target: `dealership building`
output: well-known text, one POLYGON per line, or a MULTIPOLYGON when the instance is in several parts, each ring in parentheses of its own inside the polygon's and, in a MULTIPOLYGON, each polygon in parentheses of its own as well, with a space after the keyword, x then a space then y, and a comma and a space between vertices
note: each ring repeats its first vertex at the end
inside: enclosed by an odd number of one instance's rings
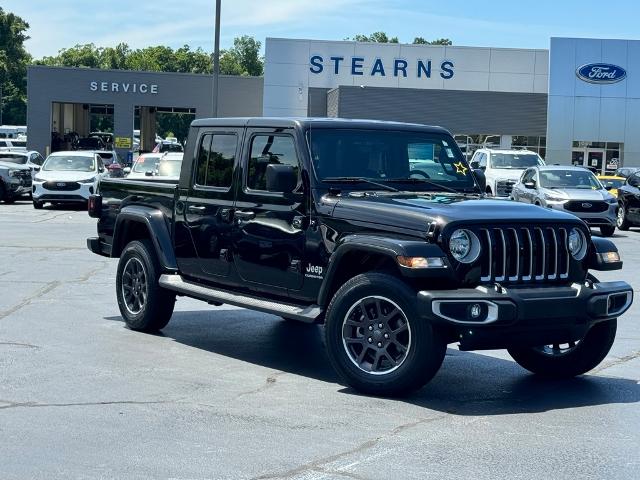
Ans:
MULTIPOLYGON (((403 121, 445 126, 455 135, 458 142, 468 152, 482 144, 500 147, 525 147, 538 152, 550 163, 584 164, 603 172, 615 170, 619 166, 640 166, 640 41, 563 38, 551 38, 549 50, 370 43, 267 38, 265 48, 265 77, 220 76, 218 116, 320 116, 403 121)), ((138 118, 143 143, 155 140, 155 117, 158 112, 192 113, 197 118, 212 116, 212 77, 203 75, 60 68, 34 66, 28 70, 28 147, 47 153, 52 147, 52 136, 72 131, 82 135, 89 134, 89 116, 97 113, 113 115, 114 135, 124 151, 133 132, 134 118, 138 118)))

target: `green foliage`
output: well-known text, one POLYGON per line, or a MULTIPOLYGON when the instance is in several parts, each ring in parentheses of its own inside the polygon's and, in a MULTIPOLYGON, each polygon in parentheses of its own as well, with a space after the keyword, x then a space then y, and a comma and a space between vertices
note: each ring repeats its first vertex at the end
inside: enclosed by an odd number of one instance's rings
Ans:
MULTIPOLYGON (((346 40, 351 40, 361 42, 390 43, 399 43, 398 37, 390 37, 384 32, 375 32, 370 35, 359 34, 354 36, 352 39, 346 37, 346 40)), ((414 44, 435 45, 452 45, 452 41, 450 39, 442 38, 429 41, 422 37, 415 37, 412 43, 414 44)))
POLYGON ((244 35, 234 39, 234 46, 230 49, 221 51, 220 60, 220 73, 228 75, 259 76, 263 74, 263 65, 264 61, 260 54, 261 43, 250 36, 244 35))
POLYGON ((6 13, 0 6, 0 85, 2 89, 2 114, 4 124, 13 124, 22 125, 26 124, 26 68, 31 59, 24 47, 24 42, 29 38, 25 33, 30 26, 23 19, 11 13, 6 13))
POLYGON ((437 39, 430 41, 428 41, 422 37, 415 37, 412 43, 415 44, 437 45, 452 45, 452 41, 449 39, 443 38, 437 39))

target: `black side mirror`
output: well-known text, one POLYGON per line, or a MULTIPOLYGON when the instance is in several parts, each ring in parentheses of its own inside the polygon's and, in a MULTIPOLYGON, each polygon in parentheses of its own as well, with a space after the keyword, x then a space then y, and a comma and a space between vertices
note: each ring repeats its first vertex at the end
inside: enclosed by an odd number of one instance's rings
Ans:
POLYGON ((612 190, 614 188, 610 185, 605 185, 605 189, 608 191, 612 190))
POLYGON ((486 177, 483 169, 475 169, 474 168, 473 173, 478 184, 482 192, 484 193, 486 189, 486 177))
POLYGON ((290 193, 297 187, 297 175, 295 170, 292 165, 272 164, 268 164, 266 170, 266 187, 268 192, 275 192, 290 193))
POLYGON ((34 171, 39 172, 41 169, 41 167, 39 166, 34 166, 33 169, 34 171))
POLYGON ((479 163, 477 160, 475 161, 470 162, 470 167, 473 169, 479 169, 480 167, 479 163))
POLYGON ((533 181, 529 181, 522 184, 528 189, 535 189, 536 187, 536 183, 533 181))
POLYGON ((154 172, 152 171, 145 171, 145 176, 153 176, 154 172))

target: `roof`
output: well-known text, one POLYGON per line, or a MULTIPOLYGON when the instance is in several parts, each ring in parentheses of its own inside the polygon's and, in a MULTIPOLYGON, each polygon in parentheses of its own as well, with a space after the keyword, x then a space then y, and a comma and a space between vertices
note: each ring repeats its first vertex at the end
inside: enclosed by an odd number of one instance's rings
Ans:
POLYGON ((430 133, 450 133, 445 129, 438 126, 431 126, 412 123, 359 119, 327 118, 301 117, 231 117, 229 118, 209 118, 196 120, 191 124, 195 127, 214 127, 218 126, 233 127, 246 127, 307 128, 312 127, 321 128, 350 128, 373 129, 400 129, 427 132, 430 133))
POLYGON ((537 154, 536 152, 531 150, 525 149, 507 149, 487 147, 481 147, 476 150, 490 151, 488 152, 495 153, 520 154, 526 153, 527 154, 537 154))
POLYGON ((70 151, 59 151, 51 153, 49 156, 71 156, 86 157, 96 153, 97 152, 95 152, 91 150, 74 150, 70 151))

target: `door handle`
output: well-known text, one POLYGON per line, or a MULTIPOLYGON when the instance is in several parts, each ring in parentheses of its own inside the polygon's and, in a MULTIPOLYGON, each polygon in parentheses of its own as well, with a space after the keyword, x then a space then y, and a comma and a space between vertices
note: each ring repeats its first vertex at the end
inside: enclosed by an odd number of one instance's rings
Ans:
POLYGON ((238 220, 249 220, 254 219, 256 215, 255 212, 251 211, 236 211, 235 210, 234 215, 238 220))
POLYGON ((197 214, 201 214, 205 212, 206 208, 205 206, 197 205, 192 205, 188 206, 188 211, 191 213, 197 214))

